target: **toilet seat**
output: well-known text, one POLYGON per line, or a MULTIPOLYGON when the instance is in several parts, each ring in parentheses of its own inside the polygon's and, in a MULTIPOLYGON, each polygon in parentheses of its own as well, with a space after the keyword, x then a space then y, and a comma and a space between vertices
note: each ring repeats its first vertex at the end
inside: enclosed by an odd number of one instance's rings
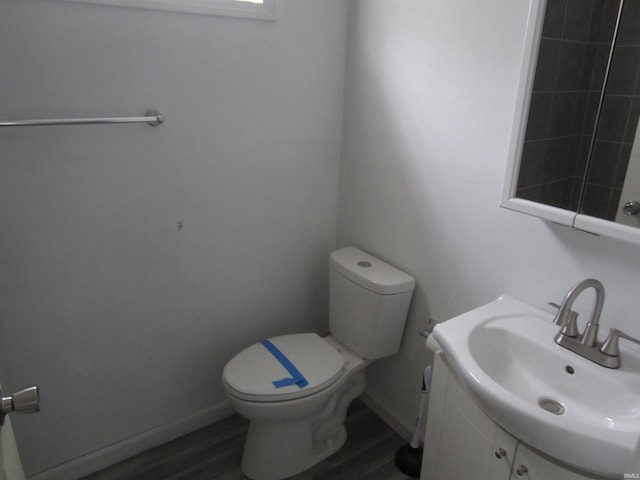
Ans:
POLYGON ((301 388, 295 384, 277 388, 273 382, 292 376, 277 357, 260 343, 253 344, 239 353, 226 364, 223 373, 223 378, 229 394, 241 399, 257 402, 270 402, 291 400, 307 396, 322 390, 336 382, 342 373, 345 362, 344 356, 323 339, 314 333, 284 335, 268 339, 299 371, 309 383, 301 388))

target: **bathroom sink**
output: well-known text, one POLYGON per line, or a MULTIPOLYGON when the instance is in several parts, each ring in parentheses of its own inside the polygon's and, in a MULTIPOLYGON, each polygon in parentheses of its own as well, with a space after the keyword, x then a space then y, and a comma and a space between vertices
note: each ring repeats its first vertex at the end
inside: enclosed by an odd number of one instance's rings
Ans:
POLYGON ((556 344, 553 337, 560 328, 552 322, 554 315, 504 294, 493 302, 438 325, 433 334, 448 361, 488 415, 514 436, 553 458, 582 470, 601 475, 620 478, 629 466, 640 435, 640 349, 621 345, 622 366, 618 369, 609 369, 596 364, 556 344))

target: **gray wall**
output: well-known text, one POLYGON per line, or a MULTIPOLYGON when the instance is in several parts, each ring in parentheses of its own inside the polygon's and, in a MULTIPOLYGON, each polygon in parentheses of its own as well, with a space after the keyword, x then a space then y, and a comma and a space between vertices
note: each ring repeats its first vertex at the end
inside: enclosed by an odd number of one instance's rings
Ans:
POLYGON ((43 410, 40 414, 13 419, 26 470, 32 474, 72 460, 58 471, 58 478, 73 478, 70 472, 81 471, 228 414, 220 379, 224 363, 244 346, 267 336, 296 331, 326 331, 327 258, 335 243, 345 52, 347 3, 278 0, 276 23, 97 6, 59 1, 3 0, 0 4, 0 119, 24 118, 141 115, 151 106, 166 114, 166 123, 156 128, 143 125, 3 129, 0 133, 0 372, 5 390, 14 390, 32 383, 41 386, 43 410))

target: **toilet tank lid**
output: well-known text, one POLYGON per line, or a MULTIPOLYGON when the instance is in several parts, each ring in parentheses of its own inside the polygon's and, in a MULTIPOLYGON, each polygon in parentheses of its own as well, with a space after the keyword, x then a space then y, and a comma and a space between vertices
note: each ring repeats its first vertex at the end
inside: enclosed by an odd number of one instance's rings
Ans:
POLYGON ((402 271, 354 247, 349 246, 333 252, 330 257, 330 267, 350 280, 366 289, 379 294, 386 295, 403 293, 412 291, 416 285, 413 277, 402 271))

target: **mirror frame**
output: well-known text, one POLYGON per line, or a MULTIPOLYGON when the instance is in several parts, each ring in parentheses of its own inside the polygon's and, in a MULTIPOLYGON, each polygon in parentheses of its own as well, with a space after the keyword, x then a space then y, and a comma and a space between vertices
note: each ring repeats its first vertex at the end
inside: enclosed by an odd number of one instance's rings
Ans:
POLYGON ((512 210, 537 217, 572 229, 621 240, 640 245, 640 229, 591 216, 585 214, 515 197, 521 158, 535 72, 546 4, 546 0, 531 0, 529 10, 522 54, 515 112, 509 149, 509 153, 500 206, 512 210))

